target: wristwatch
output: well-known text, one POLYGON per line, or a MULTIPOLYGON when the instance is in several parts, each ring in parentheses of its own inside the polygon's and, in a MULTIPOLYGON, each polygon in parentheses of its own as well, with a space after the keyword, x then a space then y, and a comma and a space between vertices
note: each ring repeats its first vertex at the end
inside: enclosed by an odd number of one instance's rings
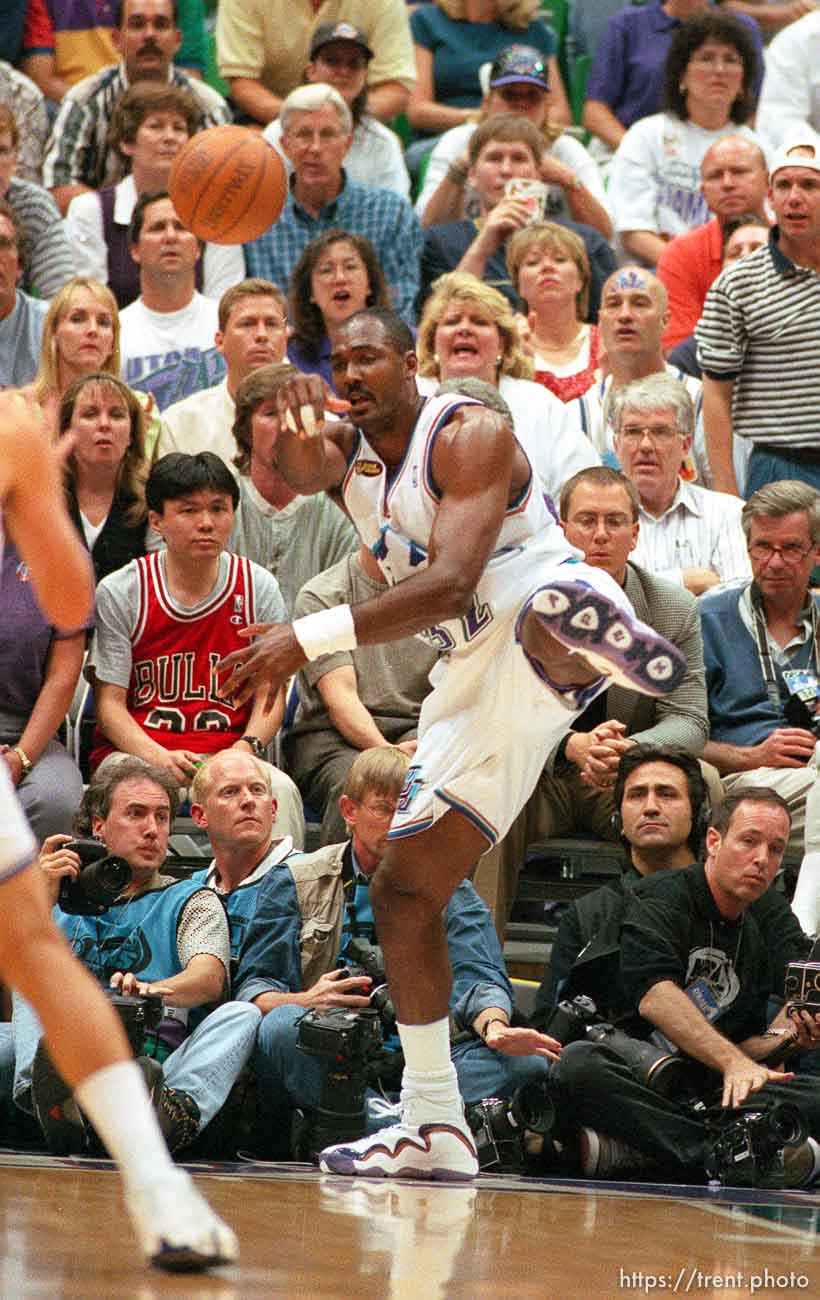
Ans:
POLYGON ((262 743, 258 737, 246 734, 239 739, 249 745, 254 755, 261 760, 266 760, 266 748, 262 743))
POLYGON ((21 779, 27 776, 33 770, 33 764, 26 753, 19 745, 11 746, 11 751, 15 753, 20 760, 22 772, 21 779))

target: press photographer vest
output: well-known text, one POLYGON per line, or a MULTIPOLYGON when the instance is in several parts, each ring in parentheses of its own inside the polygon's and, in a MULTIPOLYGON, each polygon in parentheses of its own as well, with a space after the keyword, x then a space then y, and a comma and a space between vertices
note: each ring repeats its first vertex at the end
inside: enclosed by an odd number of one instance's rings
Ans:
POLYGON ((100 917, 75 916, 66 914, 56 905, 53 910, 54 920, 83 964, 107 987, 111 976, 118 971, 135 973, 147 981, 157 981, 178 974, 182 969, 176 939, 182 908, 202 886, 190 881, 184 881, 145 893, 111 907, 100 917))

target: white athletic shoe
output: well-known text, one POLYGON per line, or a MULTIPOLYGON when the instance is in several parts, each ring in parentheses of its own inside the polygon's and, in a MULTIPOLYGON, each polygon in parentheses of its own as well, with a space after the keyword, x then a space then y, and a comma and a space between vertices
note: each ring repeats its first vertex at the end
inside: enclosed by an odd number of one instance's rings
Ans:
POLYGON ((413 1117, 411 1106, 405 1105, 402 1122, 354 1142, 339 1144, 325 1149, 320 1155, 320 1169, 324 1172, 375 1178, 400 1177, 442 1182, 470 1180, 478 1174, 478 1162, 473 1136, 464 1118, 431 1121, 415 1125, 409 1122, 413 1117))
POLYGON ((596 671, 618 684, 651 696, 666 695, 677 687, 687 671, 687 661, 680 651, 654 630, 585 582, 568 579, 553 581, 535 593, 529 605, 539 614, 545 628, 570 651, 579 655, 596 671))
POLYGON ((192 1272, 235 1261, 238 1256, 238 1241, 232 1230, 220 1220, 197 1190, 189 1176, 183 1170, 175 1169, 167 1176, 149 1186, 137 1189, 125 1189, 125 1203, 142 1250, 149 1262, 161 1269, 177 1272, 192 1272))

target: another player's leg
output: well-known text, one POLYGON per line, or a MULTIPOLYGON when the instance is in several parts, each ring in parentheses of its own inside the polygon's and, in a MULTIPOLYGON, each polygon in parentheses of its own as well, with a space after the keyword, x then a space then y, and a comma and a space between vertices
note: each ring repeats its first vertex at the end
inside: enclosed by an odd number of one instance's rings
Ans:
POLYGON ((200 1269, 236 1258, 237 1245, 233 1232, 216 1217, 184 1172, 173 1165, 156 1122, 139 1068, 133 1060, 119 1020, 98 984, 72 953, 50 918, 44 887, 38 871, 30 866, 7 878, 0 887, 0 974, 32 1004, 42 1023, 49 1052, 61 1074, 119 1166, 123 1176, 127 1206, 145 1255, 160 1267, 176 1270, 200 1269))
POLYGON ((569 565, 530 597, 519 620, 517 635, 529 657, 540 664, 545 682, 566 697, 569 709, 582 709, 603 685, 618 684, 648 695, 658 696, 670 693, 678 686, 687 670, 687 662, 679 650, 635 616, 625 596, 606 572, 583 565, 569 565))
POLYGON ((324 1171, 369 1176, 401 1176, 440 1180, 472 1178, 479 1170, 473 1140, 466 1122, 450 1050, 449 1003, 451 971, 442 912, 452 893, 487 847, 487 839, 462 814, 453 810, 448 812, 429 829, 393 842, 370 887, 378 938, 384 952, 388 981, 396 1010, 405 1063, 402 1091, 402 1123, 364 1139, 326 1149, 319 1163, 324 1171))

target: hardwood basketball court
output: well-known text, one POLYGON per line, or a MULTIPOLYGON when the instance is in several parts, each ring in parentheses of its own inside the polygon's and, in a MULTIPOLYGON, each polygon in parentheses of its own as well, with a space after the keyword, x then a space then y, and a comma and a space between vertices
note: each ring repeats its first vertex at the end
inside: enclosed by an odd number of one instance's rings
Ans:
POLYGON ((205 1275, 172 1276, 141 1266, 121 1205, 118 1179, 109 1162, 0 1153, 0 1227, 4 1241, 0 1300, 41 1297, 45 1300, 154 1300, 154 1296, 204 1300, 468 1300, 601 1300, 632 1295, 748 1296, 820 1296, 817 1232, 820 1202, 815 1195, 797 1192, 774 1193, 482 1176, 474 1186, 449 1187, 321 1176, 305 1166, 246 1164, 189 1166, 213 1205, 239 1232, 241 1264, 205 1275))

